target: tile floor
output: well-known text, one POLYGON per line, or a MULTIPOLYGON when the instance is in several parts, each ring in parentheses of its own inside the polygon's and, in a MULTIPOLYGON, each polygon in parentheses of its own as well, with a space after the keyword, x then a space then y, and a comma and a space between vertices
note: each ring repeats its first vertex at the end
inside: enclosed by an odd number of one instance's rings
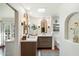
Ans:
MULTIPOLYGON (((59 56, 59 51, 57 50, 38 50, 37 55, 38 56, 59 56)), ((0 56, 5 56, 5 49, 0 48, 0 56)))
POLYGON ((57 50, 39 50, 38 52, 38 56, 59 56, 59 51, 57 50))
POLYGON ((0 56, 4 56, 5 54, 5 50, 1 48, 0 49, 0 56))

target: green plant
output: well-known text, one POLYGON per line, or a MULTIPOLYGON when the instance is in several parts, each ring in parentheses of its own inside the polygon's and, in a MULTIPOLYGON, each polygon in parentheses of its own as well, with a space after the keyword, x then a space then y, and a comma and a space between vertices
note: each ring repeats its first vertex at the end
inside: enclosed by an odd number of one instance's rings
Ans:
POLYGON ((34 30, 38 29, 36 28, 38 27, 34 24, 30 27, 34 30))

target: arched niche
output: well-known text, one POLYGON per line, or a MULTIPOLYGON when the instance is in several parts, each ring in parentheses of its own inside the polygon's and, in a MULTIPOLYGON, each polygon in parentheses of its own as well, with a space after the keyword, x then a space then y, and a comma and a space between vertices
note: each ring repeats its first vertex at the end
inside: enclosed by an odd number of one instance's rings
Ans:
POLYGON ((78 43, 79 41, 79 12, 73 12, 75 13, 71 13, 71 14, 67 16, 65 23, 65 39, 70 40, 73 42, 74 42, 78 43))
POLYGON ((41 33, 47 33, 47 20, 45 19, 44 18, 41 22, 41 33))

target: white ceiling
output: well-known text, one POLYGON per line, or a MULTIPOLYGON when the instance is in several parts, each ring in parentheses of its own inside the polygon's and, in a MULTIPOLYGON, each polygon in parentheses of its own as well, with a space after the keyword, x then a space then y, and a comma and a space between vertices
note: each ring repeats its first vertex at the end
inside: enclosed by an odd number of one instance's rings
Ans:
POLYGON ((14 18, 14 11, 7 5, 3 3, 0 3, 0 18, 14 18))
POLYGON ((28 9, 26 8, 30 8, 31 9, 27 12, 29 12, 34 16, 48 16, 57 14, 61 5, 60 3, 11 3, 9 4, 14 6, 12 7, 16 7, 16 9, 20 8, 21 9, 22 8, 26 10, 28 9), (39 13, 37 10, 40 8, 45 8, 46 9, 45 13, 39 13))

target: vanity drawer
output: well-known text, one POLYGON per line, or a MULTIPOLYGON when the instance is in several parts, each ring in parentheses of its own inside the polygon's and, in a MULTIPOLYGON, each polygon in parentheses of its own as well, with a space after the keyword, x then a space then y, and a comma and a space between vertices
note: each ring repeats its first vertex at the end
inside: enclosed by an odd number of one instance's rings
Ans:
POLYGON ((52 48, 52 37, 38 37, 38 45, 37 43, 38 47, 39 48, 52 48))

